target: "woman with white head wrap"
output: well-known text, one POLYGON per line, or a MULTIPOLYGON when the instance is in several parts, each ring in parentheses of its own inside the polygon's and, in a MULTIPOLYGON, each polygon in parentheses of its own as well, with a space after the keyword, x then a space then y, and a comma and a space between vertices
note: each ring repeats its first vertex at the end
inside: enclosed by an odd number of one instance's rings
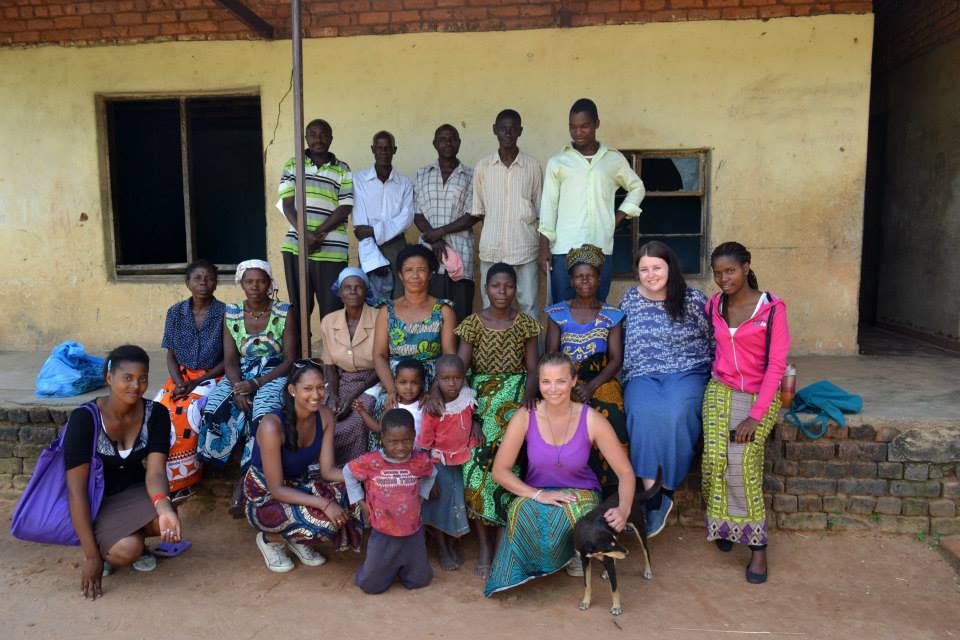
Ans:
MULTIPOLYGON (((297 329, 295 316, 289 313, 290 305, 275 299, 277 288, 270 264, 262 260, 248 260, 239 264, 236 271, 236 280, 245 295, 244 301, 226 305, 225 328, 223 336, 225 376, 207 398, 198 443, 198 454, 204 462, 222 466, 228 462, 237 443, 245 444, 240 466, 245 470, 253 446, 250 436, 263 416, 281 409, 281 392, 286 386, 286 376, 297 354, 297 329)), ((231 512, 236 517, 242 517, 241 492, 235 492, 231 512)))
POLYGON ((374 413, 375 397, 364 392, 377 384, 378 380, 373 361, 373 348, 377 310, 371 306, 370 283, 367 275, 361 268, 347 267, 340 272, 333 290, 343 302, 344 308, 329 313, 322 318, 320 331, 323 342, 323 358, 328 389, 327 406, 332 409, 337 419, 334 438, 335 464, 341 467, 367 451, 368 431, 362 417, 353 407, 354 402, 360 402, 368 413, 374 413))

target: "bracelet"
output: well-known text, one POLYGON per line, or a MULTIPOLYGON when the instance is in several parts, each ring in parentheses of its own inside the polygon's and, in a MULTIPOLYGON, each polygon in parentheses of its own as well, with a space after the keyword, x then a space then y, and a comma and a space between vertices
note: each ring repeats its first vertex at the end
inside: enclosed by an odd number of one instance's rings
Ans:
POLYGON ((156 508, 157 504, 161 501, 165 499, 169 500, 169 496, 165 494, 159 493, 152 496, 152 502, 154 507, 156 508))
POLYGON ((532 496, 532 500, 539 502, 538 497, 543 493, 543 489, 540 489, 536 491, 536 493, 532 496))

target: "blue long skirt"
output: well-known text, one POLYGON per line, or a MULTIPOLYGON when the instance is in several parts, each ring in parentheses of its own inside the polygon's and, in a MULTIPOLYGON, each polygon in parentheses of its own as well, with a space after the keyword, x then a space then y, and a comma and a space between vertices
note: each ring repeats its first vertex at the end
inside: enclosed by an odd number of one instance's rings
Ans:
POLYGON ((702 407, 704 391, 710 376, 710 370, 706 367, 674 374, 639 376, 630 379, 625 388, 624 399, 627 416, 627 428, 630 440, 630 459, 637 477, 654 479, 659 466, 663 466, 663 486, 675 490, 683 481, 689 469, 696 444, 702 432, 702 407))

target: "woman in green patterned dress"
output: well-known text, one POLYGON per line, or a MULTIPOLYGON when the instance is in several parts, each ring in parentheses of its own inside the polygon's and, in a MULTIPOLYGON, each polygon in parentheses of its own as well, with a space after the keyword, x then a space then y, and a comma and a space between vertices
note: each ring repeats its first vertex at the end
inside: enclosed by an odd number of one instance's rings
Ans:
POLYGON ((492 465, 507 425, 519 405, 534 407, 537 393, 537 338, 543 329, 538 321, 512 308, 516 293, 516 273, 512 266, 497 262, 487 271, 485 286, 490 306, 466 318, 455 331, 461 340, 459 354, 468 369, 472 369, 472 387, 476 393, 476 413, 482 418, 484 442, 473 450, 471 459, 463 465, 467 509, 478 538, 479 552, 475 573, 485 579, 489 572, 493 555, 493 533, 499 536, 506 521, 507 508, 514 496, 498 485, 492 478, 492 465))
POLYGON ((396 260, 396 270, 403 285, 404 295, 380 308, 376 319, 374 349, 374 366, 385 395, 378 407, 385 411, 397 407, 397 397, 393 371, 401 359, 411 358, 421 362, 426 370, 425 385, 428 389, 433 377, 434 363, 441 354, 456 354, 456 339, 454 335, 456 317, 449 301, 429 295, 427 287, 439 264, 432 251, 421 245, 410 245, 401 250, 396 260))

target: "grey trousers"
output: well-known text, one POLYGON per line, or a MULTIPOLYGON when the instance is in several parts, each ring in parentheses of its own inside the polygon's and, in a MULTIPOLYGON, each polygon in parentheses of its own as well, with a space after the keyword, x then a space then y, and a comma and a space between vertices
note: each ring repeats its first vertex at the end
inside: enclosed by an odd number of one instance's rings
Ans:
POLYGON ((355 577, 355 584, 367 594, 376 594, 383 593, 398 579, 405 588, 410 589, 425 587, 431 582, 433 575, 427 556, 424 528, 422 526, 415 534, 402 537, 388 535, 372 530, 367 546, 364 561, 355 577))

